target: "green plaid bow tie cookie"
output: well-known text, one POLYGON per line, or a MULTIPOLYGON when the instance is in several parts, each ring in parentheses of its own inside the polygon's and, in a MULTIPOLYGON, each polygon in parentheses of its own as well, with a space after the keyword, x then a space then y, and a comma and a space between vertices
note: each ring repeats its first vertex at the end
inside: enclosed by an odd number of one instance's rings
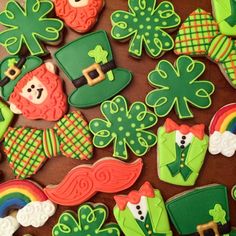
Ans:
POLYGON ((182 54, 196 56, 203 56, 207 57, 214 62, 217 63, 225 77, 234 88, 236 88, 236 41, 231 38, 220 33, 219 26, 211 14, 201 9, 196 9, 185 21, 180 28, 175 41, 175 52, 178 56, 182 54))
POLYGON ((92 158, 93 151, 93 147, 87 122, 84 119, 79 111, 76 111, 68 114, 55 124, 54 128, 52 128, 41 130, 30 128, 21 127, 13 128, 9 128, 5 136, 4 147, 4 151, 6 155, 10 166, 13 170, 16 177, 22 179, 28 178, 29 177, 37 172, 47 159, 60 155, 76 159, 86 160, 92 158))

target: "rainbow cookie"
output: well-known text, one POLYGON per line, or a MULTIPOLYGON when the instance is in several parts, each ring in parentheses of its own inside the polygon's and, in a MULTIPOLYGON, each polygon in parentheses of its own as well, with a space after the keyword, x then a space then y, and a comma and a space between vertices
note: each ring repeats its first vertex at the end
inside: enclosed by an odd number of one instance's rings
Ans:
POLYGON ((52 18, 47 15, 51 14, 54 7, 53 2, 49 0, 26 0, 25 3, 24 8, 22 8, 21 4, 16 1, 9 0, 4 11, 0 13, 0 23, 7 28, 0 33, 0 44, 5 47, 9 54, 15 55, 18 54, 20 55, 23 50, 27 48, 29 55, 41 55, 47 53, 43 47, 43 43, 48 44, 58 44, 60 41, 60 33, 63 27, 63 22, 58 19, 52 18))
POLYGON ((214 155, 222 153, 221 154, 227 157, 229 157, 233 156, 236 150, 236 103, 226 105, 219 110, 217 112, 212 119, 209 128, 210 137, 209 142, 209 152, 214 155))
POLYGON ((35 183, 30 181, 24 180, 10 180, 0 185, 0 231, 1 233, 6 223, 10 223, 13 225, 9 227, 8 231, 9 235, 13 234, 20 226, 28 227, 27 226, 39 227, 45 224, 49 217, 51 217, 55 212, 56 208, 54 204, 50 201, 39 186, 35 183), (12 211, 17 211, 14 215, 10 215, 12 211))
POLYGON ((64 20, 65 24, 71 28, 72 29, 80 33, 85 33, 92 29, 92 28, 95 24, 96 23, 103 8, 105 4, 105 0, 79 0, 81 1, 75 0, 54 0, 56 15, 63 20, 64 20))
POLYGON ((79 111, 75 111, 66 115, 51 128, 42 130, 31 128, 20 127, 14 128, 9 128, 5 135, 4 146, 3 150, 7 156, 8 161, 10 166, 14 172, 15 176, 22 179, 27 178, 36 173, 47 160, 58 155, 63 155, 69 158, 87 160, 93 157, 93 148, 91 135, 87 123, 79 111))
POLYGON ((66 206, 73 206, 78 205, 88 200, 98 192, 110 193, 114 193, 125 190, 133 185, 141 174, 143 163, 141 159, 139 159, 132 163, 125 163, 121 161, 117 160, 113 158, 104 158, 92 165, 80 165, 71 170, 64 178, 59 185, 55 186, 47 186, 44 190, 49 199, 58 204, 66 206))

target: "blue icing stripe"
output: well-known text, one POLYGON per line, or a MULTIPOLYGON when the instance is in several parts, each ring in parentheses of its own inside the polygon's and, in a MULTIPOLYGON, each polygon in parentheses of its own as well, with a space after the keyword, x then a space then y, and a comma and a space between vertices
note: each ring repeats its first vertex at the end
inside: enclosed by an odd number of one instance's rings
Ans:
POLYGON ((236 134, 236 118, 233 118, 229 124, 227 128, 227 131, 229 131, 235 134, 236 134))

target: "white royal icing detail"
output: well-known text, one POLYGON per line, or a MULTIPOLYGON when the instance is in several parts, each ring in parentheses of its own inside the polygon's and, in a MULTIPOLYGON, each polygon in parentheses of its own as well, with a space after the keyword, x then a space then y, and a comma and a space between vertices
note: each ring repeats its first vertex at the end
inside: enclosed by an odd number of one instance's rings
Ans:
POLYGON ((215 131, 211 136, 210 134, 209 143, 209 152, 214 155, 222 153, 220 154, 222 154, 227 157, 232 157, 234 154, 236 150, 236 135, 228 131, 221 133, 217 131, 215 131))
POLYGON ((73 0, 69 0, 69 2, 71 6, 76 8, 83 7, 87 6, 89 1, 90 0, 83 0, 77 1, 73 0))
POLYGON ((145 196, 142 196, 140 202, 137 204, 133 204, 129 202, 128 203, 127 205, 132 214, 133 214, 134 218, 144 222, 148 211, 147 200, 145 196), (143 212, 141 213, 143 214, 138 214, 139 211, 143 212), (137 209, 137 206, 140 206, 140 209, 137 209), (143 216, 143 220, 140 219, 141 216, 143 216))
POLYGON ((187 147, 192 141, 193 137, 194 137, 192 133, 185 134, 187 135, 181 133, 180 131, 176 131, 176 142, 178 146, 180 146, 184 145, 184 147, 187 147), (181 144, 182 139, 183 140, 182 137, 184 136, 187 138, 184 140, 185 142, 185 144, 181 144))
POLYGON ((44 225, 49 218, 50 217, 54 214, 56 210, 56 206, 49 200, 42 202, 34 201, 36 202, 31 202, 17 212, 17 216, 16 217, 18 221, 22 226, 27 227, 27 226, 40 227, 44 225))
POLYGON ((12 235, 16 232, 20 225, 19 224, 16 219, 12 216, 8 216, 4 218, 0 218, 0 235, 3 236, 14 236, 12 235))

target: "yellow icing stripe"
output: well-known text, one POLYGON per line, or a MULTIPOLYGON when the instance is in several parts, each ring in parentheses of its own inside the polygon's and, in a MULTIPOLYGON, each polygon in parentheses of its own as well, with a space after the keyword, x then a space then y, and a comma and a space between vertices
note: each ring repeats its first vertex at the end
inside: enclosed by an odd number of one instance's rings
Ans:
POLYGON ((6 196, 6 195, 14 193, 14 192, 23 194, 31 199, 31 201, 36 201, 38 200, 37 197, 36 197, 28 191, 23 189, 16 188, 13 188, 5 190, 0 193, 0 198, 6 196))
POLYGON ((227 128, 229 124, 232 120, 232 119, 236 117, 236 112, 234 112, 232 113, 226 117, 222 123, 220 128, 220 132, 223 133, 225 131, 226 131, 227 128))

